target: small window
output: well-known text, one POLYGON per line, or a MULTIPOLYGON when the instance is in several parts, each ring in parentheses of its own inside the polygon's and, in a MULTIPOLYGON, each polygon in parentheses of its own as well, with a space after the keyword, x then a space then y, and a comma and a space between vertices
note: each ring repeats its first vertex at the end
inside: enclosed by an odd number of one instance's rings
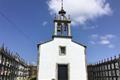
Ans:
POLYGON ((64 46, 60 46, 60 55, 65 55, 66 53, 66 47, 64 46))

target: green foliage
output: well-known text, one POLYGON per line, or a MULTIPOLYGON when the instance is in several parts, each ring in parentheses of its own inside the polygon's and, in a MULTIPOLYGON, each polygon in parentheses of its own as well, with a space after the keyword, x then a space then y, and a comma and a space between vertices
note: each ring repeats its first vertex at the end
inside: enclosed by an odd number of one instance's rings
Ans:
POLYGON ((36 77, 33 78, 29 80, 36 80, 36 77))

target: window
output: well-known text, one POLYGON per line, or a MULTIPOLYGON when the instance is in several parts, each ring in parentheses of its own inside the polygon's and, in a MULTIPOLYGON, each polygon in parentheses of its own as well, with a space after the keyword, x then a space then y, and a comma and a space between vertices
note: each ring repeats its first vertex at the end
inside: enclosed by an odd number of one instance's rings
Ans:
POLYGON ((60 48, 60 55, 66 55, 66 48, 67 47, 63 46, 58 47, 60 48))

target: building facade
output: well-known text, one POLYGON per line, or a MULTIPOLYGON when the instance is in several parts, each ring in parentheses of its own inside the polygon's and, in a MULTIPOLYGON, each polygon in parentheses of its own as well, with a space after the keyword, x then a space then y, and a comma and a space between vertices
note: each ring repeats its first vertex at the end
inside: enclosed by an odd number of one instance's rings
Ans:
POLYGON ((27 80, 28 72, 27 64, 26 64, 24 60, 19 57, 18 55, 13 55, 10 51, 9 52, 6 48, 2 47, 0 49, 0 80, 27 80))
POLYGON ((62 7, 60 11, 59 12, 58 16, 55 17, 54 22, 54 34, 51 41, 46 42, 44 43, 38 44, 39 57, 38 64, 38 80, 87 80, 86 59, 86 52, 85 54, 86 47, 72 40, 71 27, 71 23, 70 16, 66 17, 66 13, 62 7))
POLYGON ((99 62, 99 63, 92 65, 88 65, 88 79, 91 80, 120 80, 120 55, 117 59, 116 57, 114 58, 109 59, 102 61, 99 62))

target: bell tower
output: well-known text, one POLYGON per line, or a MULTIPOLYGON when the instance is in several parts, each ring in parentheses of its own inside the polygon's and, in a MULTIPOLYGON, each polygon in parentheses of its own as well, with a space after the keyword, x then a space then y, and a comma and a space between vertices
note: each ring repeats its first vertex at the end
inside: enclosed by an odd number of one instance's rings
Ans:
POLYGON ((63 0, 61 0, 61 9, 58 13, 58 15, 55 15, 54 24, 54 33, 53 37, 70 37, 71 38, 72 37, 71 32, 71 25, 70 14, 67 18, 66 15, 66 11, 64 11, 63 6, 63 0))

